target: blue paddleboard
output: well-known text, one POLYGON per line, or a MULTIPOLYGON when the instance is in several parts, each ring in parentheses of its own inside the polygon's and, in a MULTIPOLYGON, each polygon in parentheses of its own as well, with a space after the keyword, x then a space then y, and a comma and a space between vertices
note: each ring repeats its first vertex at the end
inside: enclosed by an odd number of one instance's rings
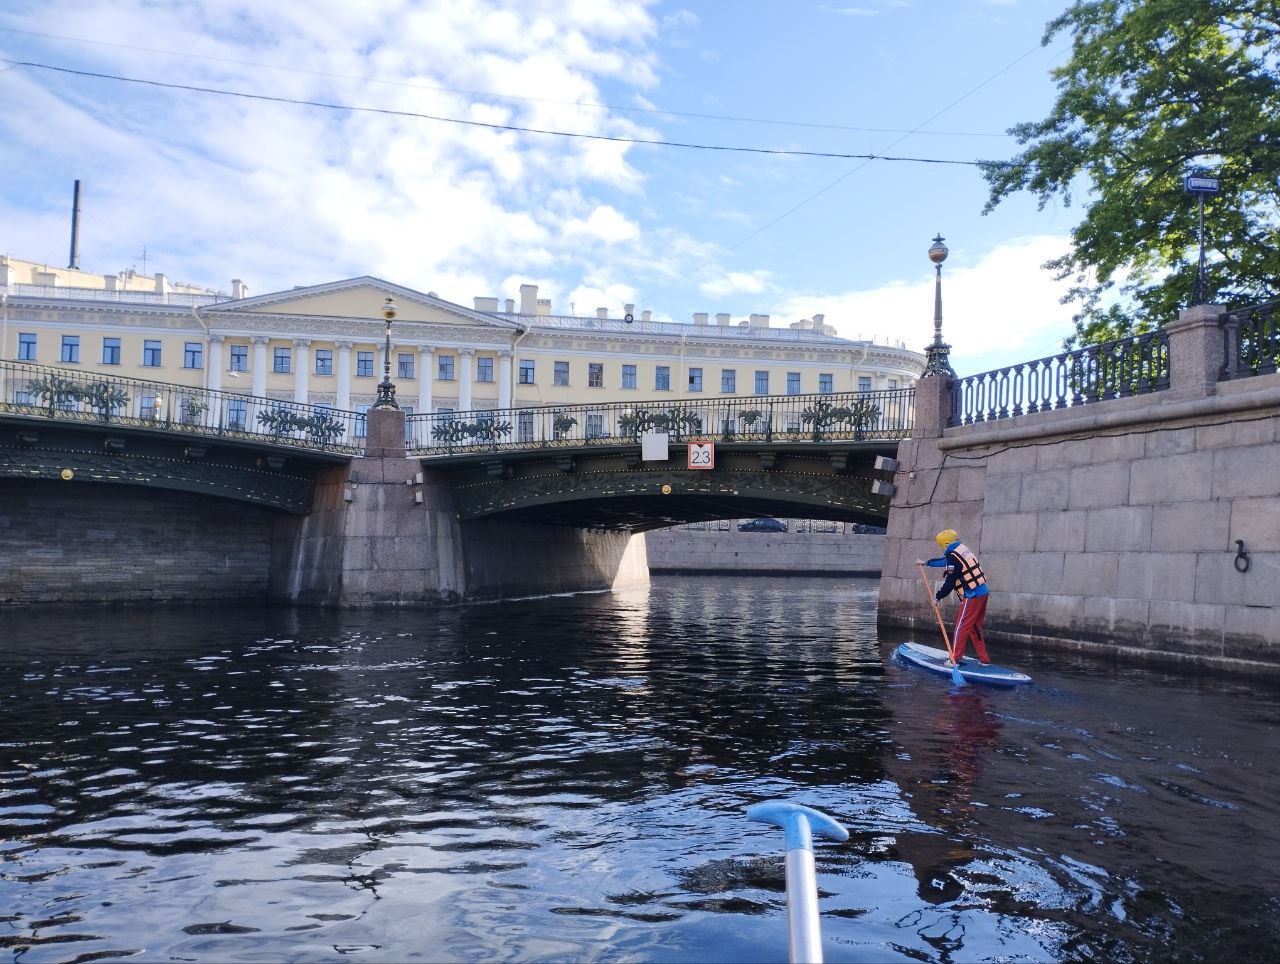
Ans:
MULTIPOLYGON (((1033 682, 1031 677, 1011 669, 991 664, 985 666, 972 657, 964 657, 959 664, 960 673, 967 682, 1003 687, 1010 687, 1033 682)), ((948 655, 945 650, 905 641, 896 649, 896 655, 905 662, 949 678, 952 674, 952 667, 947 664, 948 655)))

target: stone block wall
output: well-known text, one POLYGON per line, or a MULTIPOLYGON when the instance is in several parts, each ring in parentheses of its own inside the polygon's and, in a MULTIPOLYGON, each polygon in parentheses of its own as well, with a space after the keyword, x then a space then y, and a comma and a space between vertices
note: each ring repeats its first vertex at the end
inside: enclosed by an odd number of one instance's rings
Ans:
POLYGON ((668 528, 647 532, 649 570, 653 573, 737 573, 771 575, 813 575, 873 576, 880 574, 886 536, 877 534, 846 534, 790 531, 783 533, 699 530, 668 528))
POLYGON ((931 625, 933 617, 912 560, 938 554, 932 534, 949 526, 978 551, 993 588, 986 621, 989 636, 1066 646, 1090 646, 1174 660, 1202 660, 1249 671, 1280 670, 1280 615, 1275 589, 1280 572, 1280 377, 1265 376, 1219 385, 1209 398, 1166 393, 949 429, 935 439, 913 439, 900 445, 899 491, 891 509, 880 616, 887 624, 931 625), (1249 553, 1248 572, 1236 570, 1237 539, 1249 553))
POLYGON ((161 490, 148 490, 76 480, 67 483, 0 479, 0 605, 266 600, 267 596, 270 550, 276 513, 259 507, 207 496, 161 490))

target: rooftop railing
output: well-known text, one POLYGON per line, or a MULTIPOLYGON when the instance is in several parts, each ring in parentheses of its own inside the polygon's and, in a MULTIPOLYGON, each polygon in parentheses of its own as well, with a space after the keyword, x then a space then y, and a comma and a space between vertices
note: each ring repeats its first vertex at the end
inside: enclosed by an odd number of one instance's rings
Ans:
POLYGON ((952 387, 952 411, 948 425, 959 426, 1161 391, 1169 387, 1169 359, 1168 336, 1162 329, 1140 335, 1120 339, 957 379, 952 387))
POLYGON ((8 361, 0 362, 0 412, 44 419, 143 428, 200 437, 253 441, 316 451, 357 454, 364 450, 366 422, 363 414, 333 410, 326 407, 123 377, 109 377, 71 369, 8 361))
POLYGON ((213 293, 186 293, 174 292, 166 293, 24 284, 10 285, 11 294, 18 297, 32 297, 53 299, 181 306, 202 306, 230 300, 229 296, 213 293))
POLYGON ((744 325, 695 324, 637 319, 631 323, 619 318, 599 318, 571 316, 491 313, 495 317, 518 322, 526 327, 611 332, 641 332, 666 335, 681 335, 742 340, 757 339, 784 341, 808 341, 825 344, 873 344, 904 350, 906 345, 899 341, 888 339, 854 340, 804 329, 767 327, 763 328, 744 325))
POLYGON ((644 432, 663 431, 674 441, 707 440, 756 443, 900 439, 910 434, 914 410, 914 392, 911 388, 876 392, 785 396, 750 396, 697 400, 691 399, 585 404, 410 415, 407 421, 410 454, 426 456, 488 451, 638 444, 644 432))

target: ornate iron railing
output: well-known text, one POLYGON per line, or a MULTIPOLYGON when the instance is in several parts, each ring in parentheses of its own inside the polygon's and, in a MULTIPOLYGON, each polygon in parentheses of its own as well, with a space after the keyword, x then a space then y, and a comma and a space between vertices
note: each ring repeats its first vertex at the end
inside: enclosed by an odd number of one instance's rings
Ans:
POLYGON ((196 436, 242 439, 313 450, 355 454, 364 450, 366 417, 358 413, 332 410, 326 407, 131 378, 107 376, 71 369, 7 361, 0 363, 0 412, 65 421, 150 428, 196 436))
POLYGON ((723 397, 705 400, 673 399, 410 415, 406 424, 410 454, 425 456, 492 450, 535 449, 592 445, 636 445, 646 431, 664 431, 675 441, 707 439, 725 442, 763 442, 898 439, 910 434, 914 410, 914 389, 899 389, 877 392, 789 396, 723 397))
POLYGON ((1225 313, 1221 321, 1224 343, 1224 363, 1219 378, 1229 379, 1276 372, 1280 356, 1280 325, 1277 321, 1277 310, 1280 306, 1280 300, 1225 313))
POLYGON ((1158 330, 958 379, 952 388, 952 411, 948 425, 957 426, 1155 392, 1169 387, 1169 354, 1167 333, 1158 330))

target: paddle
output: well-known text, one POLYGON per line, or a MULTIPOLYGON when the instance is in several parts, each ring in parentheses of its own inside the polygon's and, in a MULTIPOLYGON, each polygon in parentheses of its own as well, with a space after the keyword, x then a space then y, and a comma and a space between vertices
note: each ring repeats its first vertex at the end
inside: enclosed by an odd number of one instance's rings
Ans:
POLYGON ((953 685, 958 686, 966 685, 963 675, 960 671, 958 665, 959 661, 956 656, 946 630, 945 625, 929 582, 924 570, 924 563, 918 563, 918 567, 922 581, 939 626, 950 659, 953 663, 951 674, 953 685))

